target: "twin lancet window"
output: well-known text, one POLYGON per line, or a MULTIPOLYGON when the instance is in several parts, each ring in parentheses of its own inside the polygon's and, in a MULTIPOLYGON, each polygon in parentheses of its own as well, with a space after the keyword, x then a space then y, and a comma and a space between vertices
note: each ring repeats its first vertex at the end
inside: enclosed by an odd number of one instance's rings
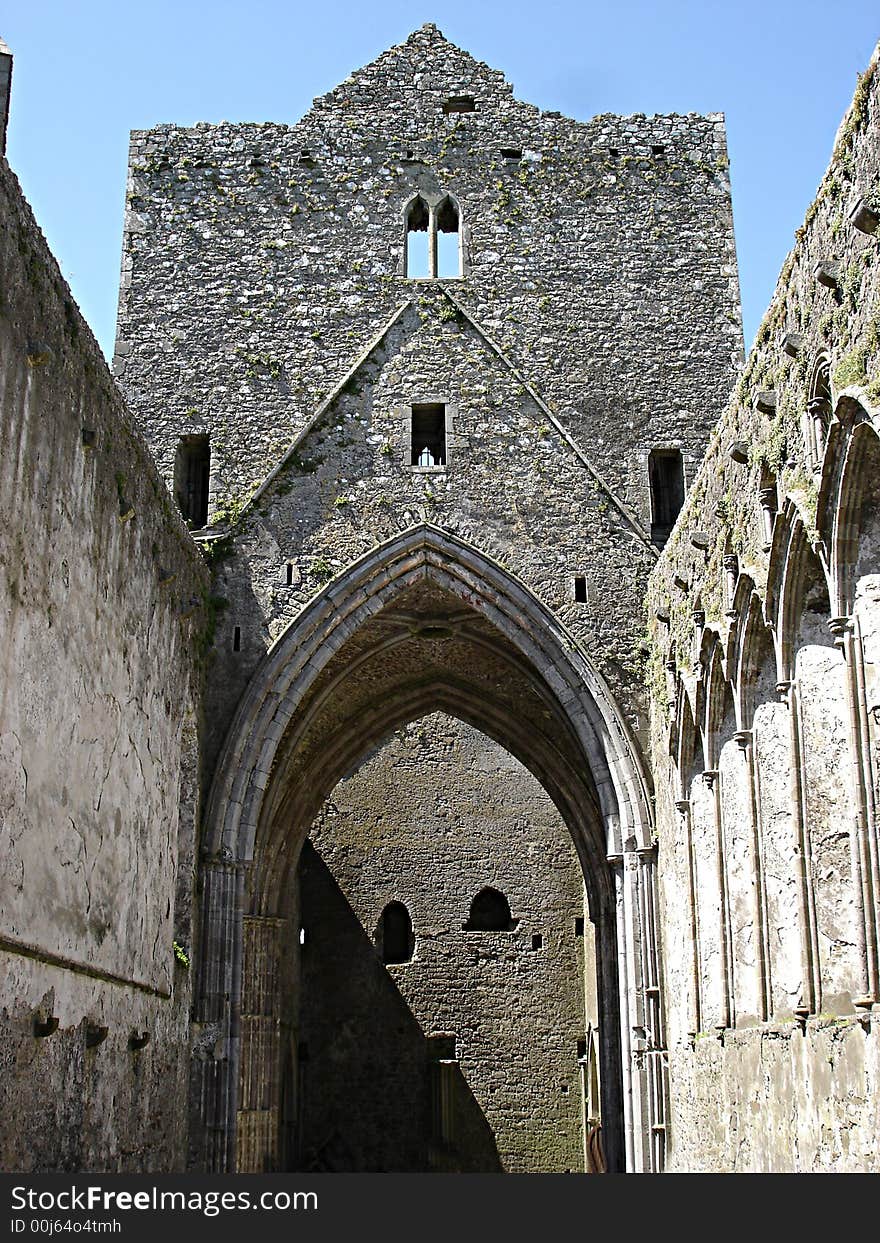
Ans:
POLYGON ((406 212, 406 234, 405 275, 411 278, 428 278, 453 279, 462 276, 461 232, 458 207, 450 196, 446 196, 432 206, 419 194, 409 203, 406 212))

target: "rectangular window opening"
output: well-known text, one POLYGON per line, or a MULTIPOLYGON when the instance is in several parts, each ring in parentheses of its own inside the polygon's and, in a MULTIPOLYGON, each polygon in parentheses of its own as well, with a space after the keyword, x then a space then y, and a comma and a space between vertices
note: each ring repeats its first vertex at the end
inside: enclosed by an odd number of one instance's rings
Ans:
POLYGON ((654 543, 662 547, 669 535, 684 502, 684 477, 681 451, 677 449, 653 449, 649 458, 649 482, 651 497, 651 538, 654 543))
POLYGON ((514 148, 502 148, 500 152, 502 159, 507 160, 520 160, 522 157, 522 150, 518 148, 514 148))
POLYGON ((532 950, 535 951, 542 949, 543 945, 543 935, 539 933, 533 935, 531 939, 532 950))
POLYGON ((454 113, 461 113, 474 112, 476 109, 476 102, 474 97, 465 95, 455 95, 447 98, 443 105, 443 112, 447 115, 454 113))
POLYGON ((412 405, 411 428, 411 465, 426 468, 446 465, 446 408, 444 404, 433 403, 412 405))
POLYGON ((587 1043, 585 1037, 577 1040, 577 1056, 579 1060, 585 1057, 587 1052, 587 1043))
POLYGON ((241 648, 241 630, 239 626, 235 626, 233 633, 233 651, 238 652, 241 648))
POLYGON ((210 448, 208 435, 194 435, 181 438, 178 444, 175 458, 174 481, 175 498, 183 515, 190 527, 200 529, 207 525, 210 475, 210 448))
POLYGON ((286 585, 289 586, 293 585, 293 571, 294 567, 292 562, 288 562, 286 566, 286 585))
POLYGON ((587 603, 587 589, 586 578, 583 576, 576 576, 574 580, 574 585, 575 601, 581 603, 587 603))
POLYGON ((429 1061, 451 1061, 456 1060, 456 1036, 452 1034, 435 1034, 427 1037, 427 1045, 429 1061))
POLYGON ((576 917, 574 923, 574 931, 576 937, 583 937, 585 929, 585 921, 583 917, 576 917))

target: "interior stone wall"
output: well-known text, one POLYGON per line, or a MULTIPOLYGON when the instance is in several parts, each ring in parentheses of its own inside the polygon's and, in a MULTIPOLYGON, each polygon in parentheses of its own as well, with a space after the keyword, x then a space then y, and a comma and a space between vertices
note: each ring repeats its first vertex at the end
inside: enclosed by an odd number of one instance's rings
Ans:
POLYGON ((588 1018, 596 1027, 593 928, 585 914, 583 876, 568 830, 536 779, 517 761, 481 733, 442 713, 433 713, 396 732, 338 785, 314 825, 300 867, 303 935, 300 1033, 308 1048, 302 1125, 302 1165, 328 1163, 330 1168, 558 1172, 584 1170, 583 1101, 578 1042, 584 1040, 588 1018), (455 1036, 457 1065, 433 1070, 448 1075, 454 1116, 446 1141, 432 1124, 431 1072, 424 1038, 440 1033, 455 1036), (405 904, 412 920, 416 945, 411 962, 383 966, 374 939, 383 908, 393 900, 405 904), (512 931, 464 931, 472 899, 487 885, 505 893, 516 925, 512 931))
POLYGON ((189 978, 171 943, 191 947, 198 772, 199 648, 205 645, 206 570, 5 161, 0 160, 0 549, 0 613, 4 643, 0 687, 0 866, 3 878, 0 986, 0 1164, 6 1169, 169 1170, 185 1161, 189 978), (36 1036, 34 1023, 51 1020, 52 1034, 36 1036))
POLYGON ((133 134, 115 370, 170 487, 180 438, 205 433, 211 445, 211 536, 232 531, 216 592, 227 599, 211 691, 209 755, 215 755, 236 703, 264 653, 322 586, 363 552, 422 520, 453 531, 512 568, 574 629, 617 697, 633 729, 645 731, 639 606, 656 551, 650 542, 649 452, 656 445, 680 447, 690 482, 741 360, 741 328, 722 115, 600 117, 581 123, 518 101, 503 76, 425 27, 326 94, 297 125, 166 126, 133 134), (453 194, 462 219, 463 277, 441 281, 408 278, 402 270, 405 207, 416 193, 435 196, 453 194), (412 471, 404 422, 412 402, 444 401, 452 417, 448 469, 428 476, 412 471), (473 96, 474 112, 444 113, 450 95, 473 96), (586 578, 586 600, 574 606, 574 576, 586 578))
POLYGON ((880 420, 880 164, 880 77, 876 52, 840 128, 829 168, 784 267, 756 343, 650 583, 647 607, 652 643, 651 694, 660 902, 669 1050, 669 1159, 676 1170, 876 1170, 877 1059, 880 1036, 877 705, 877 473, 880 420))

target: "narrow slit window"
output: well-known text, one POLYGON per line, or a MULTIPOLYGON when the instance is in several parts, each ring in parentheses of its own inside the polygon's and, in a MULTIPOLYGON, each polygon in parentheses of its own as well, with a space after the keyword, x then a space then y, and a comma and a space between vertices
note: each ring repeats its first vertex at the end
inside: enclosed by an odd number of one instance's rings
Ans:
POLYGON ((542 934, 538 933, 532 936, 531 943, 533 951, 538 951, 542 949, 543 945, 543 938, 542 934))
POLYGON ((574 923, 574 931, 576 937, 583 937, 585 929, 585 922, 583 917, 576 917, 574 923))
POLYGON ((413 404, 411 420, 411 465, 424 468, 446 465, 446 416, 445 404, 413 404))
POLYGON ((241 630, 239 626, 235 626, 233 632, 233 651, 239 652, 241 648, 241 630))
POLYGON ((430 213, 426 202, 419 195, 408 207, 406 222, 406 275, 410 277, 427 277, 431 276, 430 265, 430 213))
POLYGON ((175 497, 181 512, 189 525, 195 529, 203 528, 207 524, 210 473, 210 448, 208 435, 186 436, 179 441, 175 458, 174 483, 175 497))
POLYGON ((684 502, 684 476, 681 452, 677 449, 656 449, 651 452, 649 460, 649 481, 651 497, 651 541, 660 546, 665 544, 684 502))
POLYGON ((288 562, 286 566, 286 586, 293 586, 293 563, 288 562))
POLYGON ((587 603, 587 585, 585 576, 576 576, 574 580, 574 585, 575 601, 581 603, 587 603))
POLYGON ((376 932, 375 941, 383 962, 388 965, 409 962, 413 957, 415 942, 412 923, 408 910, 402 903, 396 901, 388 904, 384 909, 380 917, 376 932))

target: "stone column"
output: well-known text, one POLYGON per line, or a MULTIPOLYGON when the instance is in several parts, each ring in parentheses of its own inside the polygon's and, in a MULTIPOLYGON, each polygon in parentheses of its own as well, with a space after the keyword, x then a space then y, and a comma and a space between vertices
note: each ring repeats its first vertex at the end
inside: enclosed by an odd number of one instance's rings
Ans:
POLYGON ((733 990, 730 918, 726 879, 726 856, 721 805, 720 777, 717 768, 703 771, 702 778, 713 793, 713 811, 715 847, 716 881, 718 886, 720 927, 719 950, 721 981, 721 1008, 714 1024, 715 1028, 724 1029, 730 1027, 733 1021, 733 990))
POLYGON ((817 971, 818 961, 816 950, 814 902, 812 884, 809 835, 805 819, 804 800, 804 771, 797 691, 794 681, 779 681, 775 689, 789 709, 790 737, 791 804, 794 833, 794 851, 797 862, 796 890, 798 903, 797 914, 801 945, 801 998, 795 1011, 801 1018, 815 1012, 819 1003, 821 989, 817 971))
POLYGON ((854 824, 850 836, 850 842, 854 895, 858 911, 857 928, 862 975, 858 992, 852 999, 856 1006, 868 1008, 878 999, 878 954, 875 903, 874 868, 876 860, 872 857, 868 789, 872 785, 869 769, 866 782, 866 750, 863 744, 867 731, 864 679, 863 653, 857 618, 840 617, 830 619, 828 625, 837 645, 842 649, 847 668, 849 743, 854 794, 854 824))
POLYGON ((759 1011, 759 1017, 765 1022, 769 1016, 769 999, 770 991, 768 971, 770 959, 769 934, 764 888, 763 855, 759 809, 759 800, 752 730, 742 730, 735 733, 734 738, 743 756, 747 769, 747 779, 753 870, 753 890, 757 956, 759 1011))
POLYGON ((694 854, 690 800, 683 798, 676 801, 675 806, 681 815, 684 824, 688 873, 687 895, 688 911, 692 942, 691 972, 692 976, 692 1003, 689 1036, 694 1037, 702 1028, 702 1015, 699 940, 699 912, 697 900, 696 865, 694 854))
POLYGON ((810 421, 811 433, 811 455, 813 459, 814 468, 819 471, 824 456, 826 431, 831 415, 831 403, 826 397, 818 397, 810 400, 807 408, 810 421))
POLYGON ((286 921, 272 917, 246 916, 243 921, 244 943, 244 962, 241 1003, 241 1045, 237 1126, 236 1171, 240 1173, 258 1173, 273 1172, 279 1170, 281 1086, 281 1031, 280 944, 286 921))
POLYGON ((203 885, 202 914, 198 954, 198 972, 193 1009, 193 1055, 191 1085, 193 1112, 204 1135, 204 1148, 196 1157, 197 1164, 207 1173, 229 1173, 234 1168, 236 1083, 234 1071, 237 1064, 237 1017, 231 1000, 238 995, 238 954, 240 942, 239 906, 242 876, 236 864, 221 858, 203 862, 201 877, 203 885))
POLYGON ((769 551, 772 544, 773 532, 778 502, 777 489, 775 484, 767 487, 762 487, 759 491, 759 498, 762 514, 764 539, 763 546, 763 551, 769 551))
POLYGON ((726 595, 726 617, 732 621, 736 620, 737 614, 733 606, 739 572, 739 562, 736 554, 724 555, 723 562, 725 573, 726 595))
POLYGON ((666 1145, 667 1055, 664 1027, 656 935, 656 848, 651 846, 637 850, 640 865, 638 877, 642 934, 642 948, 644 995, 646 1084, 650 1133, 650 1170, 658 1174, 664 1170, 666 1145))

